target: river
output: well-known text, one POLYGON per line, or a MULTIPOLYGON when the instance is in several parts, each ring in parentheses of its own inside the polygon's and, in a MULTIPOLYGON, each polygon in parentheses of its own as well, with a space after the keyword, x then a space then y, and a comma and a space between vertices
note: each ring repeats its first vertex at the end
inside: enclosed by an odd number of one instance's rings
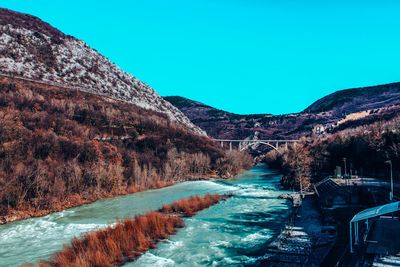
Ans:
POLYGON ((157 209, 164 204, 194 195, 203 195, 209 193, 233 193, 233 197, 197 214, 193 217, 185 219, 186 226, 168 240, 161 242, 156 249, 150 250, 134 262, 126 264, 125 266, 189 266, 236 266, 251 265, 258 257, 263 255, 265 246, 280 230, 286 221, 290 207, 286 200, 277 199, 278 195, 284 192, 279 189, 279 174, 270 170, 264 165, 258 165, 249 170, 229 180, 183 182, 166 188, 154 190, 98 201, 94 203, 70 209, 43 217, 24 220, 0 226, 0 266, 18 266, 26 262, 34 263, 41 259, 47 259, 64 245, 69 243, 72 238, 90 230, 107 226, 120 219, 157 209))

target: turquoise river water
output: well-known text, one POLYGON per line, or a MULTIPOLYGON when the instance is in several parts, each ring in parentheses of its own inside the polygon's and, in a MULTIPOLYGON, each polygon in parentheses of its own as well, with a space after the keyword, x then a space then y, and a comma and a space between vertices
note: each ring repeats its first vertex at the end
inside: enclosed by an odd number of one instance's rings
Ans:
POLYGON ((193 217, 185 219, 185 228, 179 229, 178 233, 167 240, 161 242, 156 249, 150 250, 134 262, 128 263, 124 266, 251 266, 257 258, 263 255, 264 248, 273 237, 278 234, 280 230, 286 222, 290 207, 288 202, 277 198, 278 194, 285 193, 279 189, 279 174, 270 170, 264 165, 258 165, 231 180, 224 180, 183 182, 170 187, 100 201, 87 205, 70 209, 43 217, 29 219, 0 226, 0 266, 18 266, 26 262, 34 263, 41 259, 48 259, 55 252, 61 249, 64 244, 68 244, 73 237, 94 229, 104 227, 113 223, 117 220, 157 209, 165 204, 194 195, 203 195, 209 193, 233 193, 233 197, 198 213, 193 217))

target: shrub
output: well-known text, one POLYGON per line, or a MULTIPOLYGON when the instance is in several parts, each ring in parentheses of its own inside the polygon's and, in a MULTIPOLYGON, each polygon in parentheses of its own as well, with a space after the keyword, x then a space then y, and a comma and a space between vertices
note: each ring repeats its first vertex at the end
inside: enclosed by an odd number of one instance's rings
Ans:
POLYGON ((78 158, 78 159, 82 164, 89 163, 97 162, 99 159, 99 153, 96 146, 92 143, 94 142, 86 142, 83 146, 78 158))
POLYGON ((77 157, 78 154, 80 149, 78 144, 66 138, 60 138, 58 145, 60 150, 60 154, 61 154, 64 160, 69 160, 74 158, 77 157))

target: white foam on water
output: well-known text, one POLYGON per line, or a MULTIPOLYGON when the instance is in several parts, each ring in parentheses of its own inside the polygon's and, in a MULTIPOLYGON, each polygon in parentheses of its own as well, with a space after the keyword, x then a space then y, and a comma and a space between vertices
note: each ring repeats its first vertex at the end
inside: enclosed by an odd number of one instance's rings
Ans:
POLYGON ((56 220, 60 218, 63 218, 71 214, 75 213, 75 211, 73 210, 62 210, 64 211, 54 213, 46 216, 42 218, 48 218, 54 220, 56 220))
POLYGON ((273 196, 270 191, 252 190, 245 190, 242 192, 238 193, 239 196, 248 197, 257 197, 264 198, 262 197, 268 198, 266 197, 271 197, 273 196))
POLYGON ((169 249, 172 250, 178 249, 183 247, 184 245, 183 241, 175 241, 167 240, 164 242, 168 243, 169 249))
MULTIPOLYGON (((195 183, 199 183, 200 185, 204 185, 211 188, 216 189, 223 191, 235 191, 239 190, 237 186, 233 186, 221 183, 220 183, 213 181, 199 181, 195 183)), ((194 182, 189 182, 192 183, 194 182)))
POLYGON ((111 225, 103 224, 90 224, 92 223, 84 224, 80 224, 70 223, 63 229, 64 235, 78 235, 82 233, 91 231, 96 229, 103 228, 104 228, 111 225))
POLYGON ((28 224, 20 224, 15 227, 0 232, 0 245, 7 242, 8 240, 12 241, 20 239, 34 238, 35 237, 42 236, 48 234, 45 232, 50 232, 57 231, 57 223, 43 219, 39 219, 28 224))
MULTIPOLYGON (((195 231, 195 228, 193 226, 185 226, 186 228, 184 229, 186 233, 187 236, 189 237, 193 235, 195 231)), ((187 223, 185 224, 187 225, 187 223)))
POLYGON ((253 184, 241 184, 237 185, 239 188, 244 189, 253 189, 257 187, 257 185, 253 184))
MULTIPOLYGON (((151 266, 158 267, 172 267, 176 265, 174 261, 170 259, 158 256, 155 255, 149 252, 148 252, 143 255, 135 262, 135 266, 140 266, 147 267, 151 266)), ((130 264, 127 264, 127 266, 130 266, 130 264)))
POLYGON ((271 235, 267 235, 259 233, 252 233, 254 234, 250 234, 241 239, 241 242, 248 243, 257 243, 266 241, 272 237, 271 235))
POLYGON ((255 197, 264 198, 262 197, 268 198, 276 196, 276 191, 272 190, 268 187, 260 187, 259 185, 253 184, 243 184, 237 186, 241 189, 236 193, 236 195, 244 197, 255 197))
POLYGON ((217 240, 219 241, 212 241, 210 242, 210 246, 217 247, 221 247, 228 248, 232 247, 232 244, 230 242, 221 240, 217 240))
POLYGON ((46 258, 56 251, 62 248, 62 244, 67 244, 73 236, 77 236, 84 232, 94 229, 107 226, 103 224, 75 224, 71 223, 67 225, 51 221, 49 217, 45 217, 41 218, 37 218, 17 223, 15 227, 7 228, 0 232, 0 266, 18 266, 25 262, 36 262, 39 254, 42 259, 46 258), (6 264, 2 265, 2 261, 6 262, 6 264))
POLYGON ((211 266, 216 267, 223 266, 227 266, 236 264, 240 264, 241 262, 242 261, 235 260, 229 257, 224 257, 224 258, 217 260, 212 261, 211 266))

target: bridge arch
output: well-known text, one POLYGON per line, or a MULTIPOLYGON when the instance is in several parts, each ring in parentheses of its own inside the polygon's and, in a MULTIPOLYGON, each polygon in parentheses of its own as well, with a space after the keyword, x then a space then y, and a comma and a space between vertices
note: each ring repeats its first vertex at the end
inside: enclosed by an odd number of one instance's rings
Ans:
POLYGON ((251 146, 257 144, 262 144, 267 146, 279 152, 278 147, 283 144, 287 147, 288 143, 295 143, 299 141, 300 140, 286 139, 282 139, 278 140, 278 139, 273 140, 273 139, 269 140, 265 139, 253 140, 244 139, 240 140, 236 139, 212 139, 216 142, 220 143, 221 147, 224 147, 224 143, 226 143, 229 145, 229 149, 232 150, 234 147, 241 151, 247 149, 251 146), (236 142, 237 146, 232 145, 236 142))
POLYGON ((239 149, 241 150, 239 151, 242 151, 248 148, 253 145, 258 144, 262 144, 266 145, 270 147, 278 152, 279 152, 278 147, 279 146, 274 146, 271 144, 267 142, 259 141, 249 141, 249 144, 247 144, 239 149))

